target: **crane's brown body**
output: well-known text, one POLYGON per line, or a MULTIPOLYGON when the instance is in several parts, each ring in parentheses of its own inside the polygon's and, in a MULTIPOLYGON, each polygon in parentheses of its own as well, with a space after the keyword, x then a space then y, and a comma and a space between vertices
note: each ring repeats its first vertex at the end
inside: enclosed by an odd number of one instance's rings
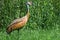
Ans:
POLYGON ((9 33, 13 31, 14 30, 22 28, 27 22, 30 14, 29 15, 29 11, 24 17, 20 18, 19 18, 15 20, 8 26, 6 31, 8 32, 6 33, 9 33))

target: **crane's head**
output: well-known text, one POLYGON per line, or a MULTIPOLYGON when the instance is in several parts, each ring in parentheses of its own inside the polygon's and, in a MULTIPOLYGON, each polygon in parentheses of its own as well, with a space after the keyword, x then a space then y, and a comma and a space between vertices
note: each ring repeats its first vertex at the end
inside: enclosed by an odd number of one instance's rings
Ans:
POLYGON ((27 2, 26 5, 32 5, 32 2, 27 2))

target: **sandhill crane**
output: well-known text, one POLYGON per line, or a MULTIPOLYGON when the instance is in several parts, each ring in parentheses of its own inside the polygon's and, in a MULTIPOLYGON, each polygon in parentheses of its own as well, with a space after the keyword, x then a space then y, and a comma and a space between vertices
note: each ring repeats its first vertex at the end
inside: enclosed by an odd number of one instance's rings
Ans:
POLYGON ((27 7, 27 13, 24 17, 16 19, 13 21, 12 22, 10 25, 9 24, 6 30, 6 31, 8 34, 15 30, 18 30, 24 26, 27 22, 29 18, 30 13, 29 12, 29 7, 31 4, 31 2, 28 2, 26 3, 27 7))

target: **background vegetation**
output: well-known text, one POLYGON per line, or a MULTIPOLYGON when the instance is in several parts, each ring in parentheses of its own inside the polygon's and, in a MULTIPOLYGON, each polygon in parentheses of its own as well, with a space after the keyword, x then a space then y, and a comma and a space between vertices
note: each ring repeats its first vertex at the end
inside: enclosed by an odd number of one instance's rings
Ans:
POLYGON ((25 12, 26 8, 26 4, 25 6, 26 0, 0 0, 0 40, 60 40, 60 1, 58 0, 31 0, 33 3, 31 7, 30 5, 30 17, 28 23, 20 30, 19 35, 17 31, 17 30, 12 32, 9 36, 6 32, 7 25, 8 26, 11 22, 11 21, 15 20, 13 19, 24 17, 22 16, 26 15, 26 10, 25 12))

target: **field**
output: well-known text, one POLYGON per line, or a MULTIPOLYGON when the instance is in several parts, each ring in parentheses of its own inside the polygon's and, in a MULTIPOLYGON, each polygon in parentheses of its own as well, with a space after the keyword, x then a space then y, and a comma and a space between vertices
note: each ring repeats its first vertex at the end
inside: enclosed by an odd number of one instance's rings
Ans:
POLYGON ((0 40, 60 40, 60 1, 58 0, 37 0, 39 1, 35 0, 29 0, 32 1, 32 5, 30 7, 30 17, 26 25, 20 30, 19 29, 19 34, 17 30, 13 31, 11 34, 7 34, 6 31, 7 26, 15 19, 18 18, 20 18, 26 15, 26 3, 25 5, 26 1, 27 0, 0 0, 0 40))

